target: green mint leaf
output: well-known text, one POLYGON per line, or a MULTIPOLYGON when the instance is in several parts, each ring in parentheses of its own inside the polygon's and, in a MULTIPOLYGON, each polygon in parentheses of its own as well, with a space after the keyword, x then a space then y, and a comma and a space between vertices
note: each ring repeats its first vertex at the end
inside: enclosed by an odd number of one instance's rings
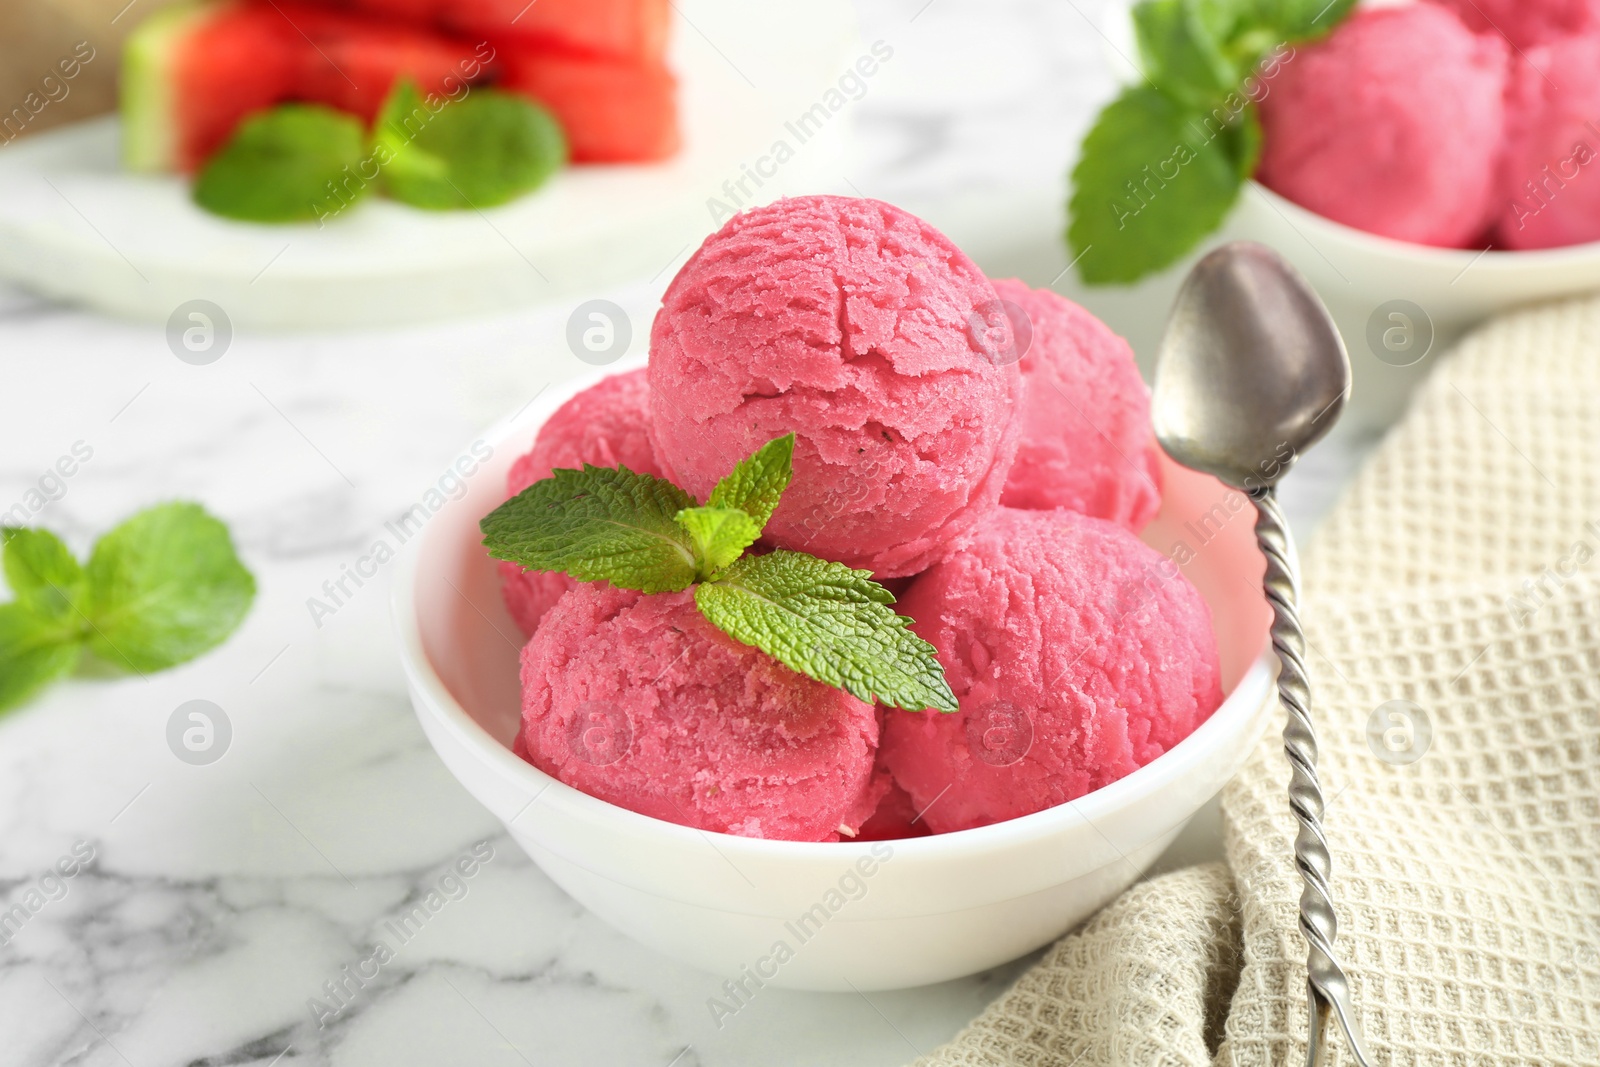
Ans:
POLYGON ((362 195, 368 183, 360 176, 365 155, 364 129, 357 118, 319 105, 287 104, 257 114, 243 121, 224 147, 203 166, 192 191, 198 205, 216 214, 240 220, 269 223, 315 220, 362 195))
POLYGON ((1339 25, 1358 6, 1356 0, 1258 0, 1257 22, 1275 38, 1262 52, 1270 49, 1271 45, 1285 41, 1296 43, 1316 39, 1326 34, 1339 25))
POLYGON ((79 635, 61 619, 42 616, 24 602, 0 603, 0 712, 19 706, 52 682, 72 672, 81 655, 83 645, 79 635))
POLYGON ((415 144, 417 134, 436 118, 436 110, 429 107, 412 79, 403 76, 396 82, 375 120, 373 132, 374 156, 380 163, 386 190, 398 199, 406 199, 396 189, 444 186, 451 170, 444 159, 424 151, 415 144))
POLYGON ((405 200, 405 190, 448 189, 450 163, 417 147, 416 136, 437 117, 437 111, 451 105, 446 101, 436 108, 429 107, 411 78, 399 78, 373 124, 373 155, 381 166, 385 190, 397 200, 405 200))
POLYGON ((559 469, 498 507, 479 523, 490 555, 533 570, 560 571, 584 581, 606 581, 617 587, 651 593, 677 591, 692 585, 697 575, 695 541, 674 516, 695 504, 693 498, 672 483, 622 467, 614 469, 585 465, 582 471, 559 469))
POLYGON ((793 477, 792 460, 796 435, 790 433, 770 441, 741 462, 712 489, 708 502, 710 507, 735 508, 745 512, 755 520, 758 530, 763 529, 793 477))
POLYGON ((1257 111, 1252 107, 1242 112, 1240 120, 1224 134, 1222 139, 1226 152, 1231 156, 1236 172, 1242 182, 1249 179, 1253 174, 1259 161, 1263 142, 1263 133, 1257 111))
POLYGON ((78 615, 85 607, 88 584, 85 572, 68 548, 57 536, 47 530, 31 528, 5 528, 0 534, 3 544, 3 568, 6 580, 18 600, 36 614, 48 617, 78 615))
POLYGON ((1067 238, 1084 280, 1090 284, 1131 282, 1176 262, 1223 222, 1243 186, 1242 157, 1249 152, 1248 140, 1237 127, 1250 126, 1254 118, 1247 107, 1230 122, 1219 121, 1217 112, 1186 108, 1150 87, 1132 87, 1104 109, 1086 137, 1074 172, 1067 238))
POLYGON ((1212 0, 1142 0, 1132 11, 1141 62, 1148 78, 1162 93, 1191 107, 1201 107, 1225 95, 1238 85, 1244 72, 1237 68, 1224 51, 1225 35, 1232 27, 1229 12, 1212 0))
POLYGON ((738 508, 708 507, 687 508, 677 513, 676 520, 693 538, 698 559, 697 580, 709 579, 739 558, 745 550, 760 537, 761 528, 751 516, 738 508))
POLYGON ((159 670, 183 663, 218 645, 235 630, 249 610, 255 594, 254 578, 238 559, 227 527, 195 503, 160 504, 140 512, 99 538, 88 563, 92 628, 89 644, 96 654, 115 664, 141 672, 159 670))
POLYGON ((801 553, 779 550, 766 555, 741 557, 718 578, 695 587, 695 600, 702 613, 714 624, 741 642, 761 649, 795 671, 865 699, 911 710, 931 708, 952 712, 958 707, 931 646, 908 629, 908 620, 888 607, 895 599, 867 573, 801 553))
POLYGON ((461 99, 432 108, 409 80, 402 80, 392 92, 381 113, 375 130, 386 190, 393 198, 417 207, 438 210, 488 207, 506 203, 540 186, 567 161, 567 143, 561 127, 548 110, 521 95, 490 89, 474 89, 461 99))

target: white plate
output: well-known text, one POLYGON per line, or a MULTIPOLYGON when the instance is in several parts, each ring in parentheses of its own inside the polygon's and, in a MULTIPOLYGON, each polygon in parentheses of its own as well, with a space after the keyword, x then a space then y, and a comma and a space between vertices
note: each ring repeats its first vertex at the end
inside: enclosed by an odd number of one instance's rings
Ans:
POLYGON ((559 297, 592 294, 624 280, 659 274, 718 225, 707 200, 729 201, 723 183, 736 182, 781 138, 795 153, 759 189, 747 178, 745 206, 836 182, 850 106, 831 114, 803 144, 787 125, 812 108, 866 49, 856 41, 853 14, 846 0, 750 4, 734 0, 679 0, 670 61, 679 77, 685 149, 663 164, 571 167, 537 193, 487 212, 428 213, 374 197, 320 230, 313 224, 262 226, 219 219, 193 206, 186 178, 127 174, 118 164, 118 121, 108 116, 49 132, 0 150, 0 276, 31 290, 127 317, 164 321, 184 302, 202 298, 220 305, 235 325, 262 328, 358 327, 493 312, 559 297))

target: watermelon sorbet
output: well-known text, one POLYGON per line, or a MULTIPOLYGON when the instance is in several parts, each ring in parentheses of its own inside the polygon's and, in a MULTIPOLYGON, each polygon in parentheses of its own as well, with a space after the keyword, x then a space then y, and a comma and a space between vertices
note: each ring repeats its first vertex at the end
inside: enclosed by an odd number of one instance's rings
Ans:
POLYGON ((879 201, 828 196, 785 199, 738 215, 702 245, 669 286, 651 332, 652 433, 658 456, 672 479, 701 500, 735 462, 778 436, 795 433, 794 480, 765 530, 768 542, 892 577, 917 573, 978 528, 998 503, 1017 445, 1020 372, 1004 355, 1012 346, 1011 329, 991 282, 947 238, 917 218, 879 201))
POLYGON ((1502 246, 1514 249, 1548 248, 1600 240, 1600 28, 1583 35, 1562 38, 1530 49, 1515 61, 1507 95, 1507 135, 1500 169, 1501 211, 1497 233, 1502 246))
POLYGON ((886 711, 882 759, 934 833, 972 828, 1061 805, 1120 778, 1172 748, 1209 717, 1222 700, 1218 651, 1207 604, 1172 562, 1116 524, 1069 513, 1000 509, 971 543, 918 577, 898 607, 934 647, 961 708, 955 713, 886 711))
MULTIPOLYGON (((507 497, 514 497, 535 482, 551 477, 554 468, 579 469, 585 464, 603 467, 625 466, 636 472, 662 477, 649 437, 649 389, 644 370, 609 376, 565 403, 541 426, 531 450, 516 461, 508 472, 507 497)), ((528 571, 509 561, 498 562, 507 609, 525 635, 531 635, 544 615, 564 593, 580 584, 562 572, 528 571)))
POLYGON ((1469 29, 1481 34, 1503 37, 1516 50, 1523 50, 1568 36, 1600 31, 1600 0, 1430 0, 1454 13, 1469 29))
POLYGON ((1327 218, 1375 234, 1428 245, 1459 247, 1475 242, 1488 228, 1494 215, 1509 49, 1501 36, 1474 34, 1448 10, 1429 2, 1401 6, 1359 9, 1324 40, 1305 46, 1283 68, 1259 108, 1264 140, 1257 179, 1283 196, 1327 218))
POLYGON ((1085 309, 1047 289, 1035 290, 1014 279, 995 282, 997 293, 1022 319, 1014 323, 1025 390, 1018 452, 1002 493, 1002 505, 1027 509, 1064 509, 1112 521, 1138 532, 1153 518, 1160 506, 1160 477, 1150 419, 1149 394, 1128 343, 1085 309))
POLYGON ((523 719, 518 745, 535 766, 576 789, 636 812, 699 829, 760 838, 823 842, 854 835, 878 805, 890 783, 872 773, 880 729, 875 708, 838 689, 797 674, 759 650, 740 643, 711 624, 695 608, 692 592, 647 595, 587 582, 567 593, 546 616, 522 653, 523 719))

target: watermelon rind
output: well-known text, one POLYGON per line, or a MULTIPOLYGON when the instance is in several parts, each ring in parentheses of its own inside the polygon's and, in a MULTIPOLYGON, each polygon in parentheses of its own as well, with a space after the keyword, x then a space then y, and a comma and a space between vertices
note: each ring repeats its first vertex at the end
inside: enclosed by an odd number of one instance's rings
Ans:
POLYGON ((132 33, 124 46, 119 107, 121 118, 121 152, 124 166, 131 171, 153 173, 180 170, 176 63, 180 48, 190 33, 224 5, 202 1, 167 7, 145 19, 132 33))

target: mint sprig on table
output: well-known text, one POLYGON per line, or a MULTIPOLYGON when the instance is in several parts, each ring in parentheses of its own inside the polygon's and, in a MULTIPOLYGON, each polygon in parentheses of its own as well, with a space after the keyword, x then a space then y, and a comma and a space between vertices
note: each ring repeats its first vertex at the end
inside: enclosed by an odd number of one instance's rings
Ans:
POLYGON ((693 586, 696 606, 709 621, 741 642, 759 648, 793 670, 858 697, 909 710, 956 711, 957 705, 932 647, 908 628, 909 620, 891 609, 895 597, 863 571, 791 550, 748 555, 793 477, 794 435, 775 439, 741 462, 714 487, 704 507, 673 483, 625 468, 558 469, 484 517, 480 526, 491 555, 532 570, 564 572, 583 581, 606 581, 617 587, 649 593, 677 592, 693 586))
POLYGON ((245 120, 198 174, 192 195, 209 212, 239 220, 270 223, 326 221, 377 190, 412 206, 435 210, 479 208, 503 204, 537 188, 567 161, 565 133, 549 111, 523 95, 477 87, 458 100, 425 98, 409 78, 395 83, 370 132, 352 115, 319 105, 286 104, 259 112, 245 120))
POLYGON ((1257 165, 1262 134, 1248 82, 1252 77, 1267 82, 1257 72, 1282 46, 1315 39, 1332 30, 1355 6, 1355 0, 1140 0, 1132 10, 1144 83, 1127 89, 1102 111, 1085 138, 1073 173, 1067 242, 1088 284, 1128 283, 1173 264, 1222 223, 1257 165))
POLYGON ((167 503, 141 511, 100 538, 84 567, 58 537, 45 529, 12 527, 0 529, 0 567, 16 599, 0 605, 0 711, 16 707, 76 668, 86 650, 112 666, 141 673, 157 671, 191 660, 226 640, 247 614, 255 594, 255 580, 238 559, 226 526, 194 503, 167 503))

